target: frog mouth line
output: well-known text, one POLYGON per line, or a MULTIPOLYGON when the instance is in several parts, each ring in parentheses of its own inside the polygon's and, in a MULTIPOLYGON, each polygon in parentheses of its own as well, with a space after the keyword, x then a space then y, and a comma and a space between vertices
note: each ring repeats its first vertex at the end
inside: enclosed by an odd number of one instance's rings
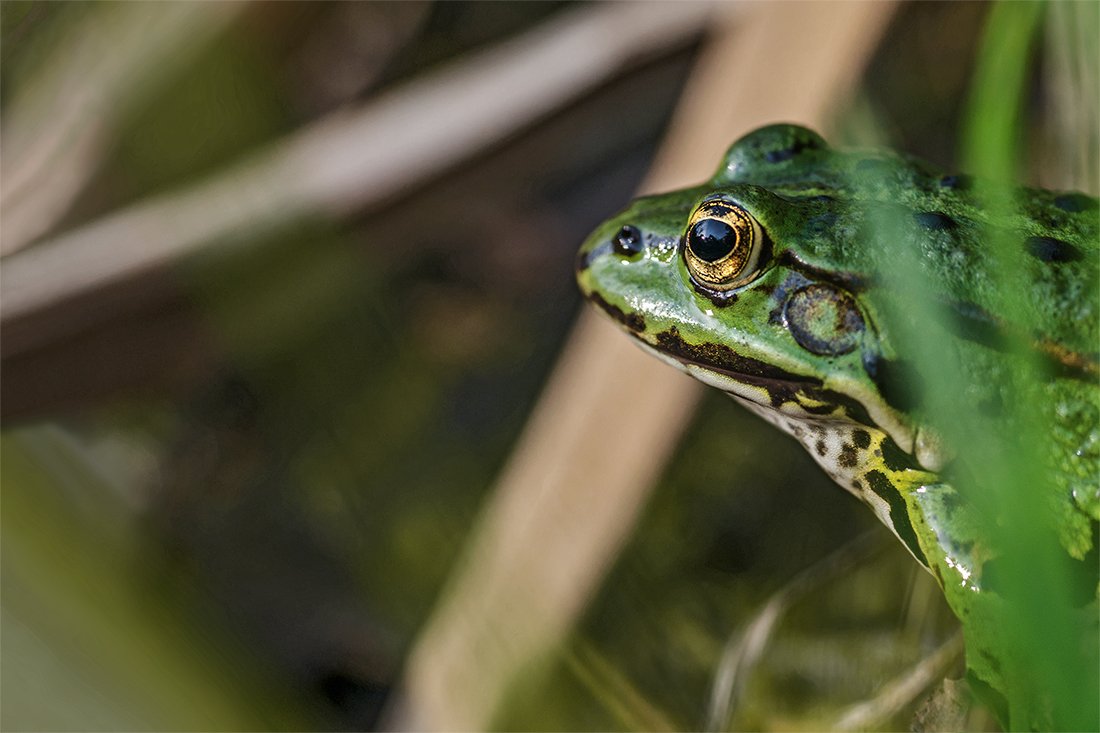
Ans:
MULTIPOLYGON (((644 349, 698 378, 697 374, 686 367, 692 367, 764 392, 768 397, 766 402, 743 393, 745 398, 774 409, 780 409, 783 404, 793 404, 806 413, 819 416, 823 419, 834 416, 838 407, 844 410, 847 420, 886 431, 906 453, 912 450, 913 433, 893 412, 894 408, 884 403, 880 409, 867 407, 862 399, 824 387, 824 380, 792 373, 762 361, 738 354, 727 346, 717 344, 695 345, 686 341, 675 327, 658 334, 652 340, 645 335, 646 321, 641 313, 629 313, 609 302, 596 291, 585 292, 586 299, 623 327, 644 349), (808 400, 798 399, 801 394, 808 400)), ((718 389, 730 390, 714 384, 718 389)))
POLYGON ((646 324, 644 316, 637 312, 627 313, 619 307, 610 303, 597 292, 593 291, 585 294, 587 300, 601 309, 611 318, 633 334, 639 334, 645 332, 646 324))
POLYGON ((692 364, 757 386, 768 387, 783 385, 789 388, 805 387, 821 388, 824 382, 820 378, 798 375, 762 361, 739 354, 727 345, 714 343, 692 344, 683 338, 676 326, 657 334, 652 346, 686 364, 692 364))
POLYGON ((646 320, 642 314, 635 312, 628 313, 618 306, 609 302, 597 291, 586 293, 586 298, 643 343, 681 362, 713 371, 745 383, 770 389, 782 385, 787 391, 808 385, 812 388, 822 388, 823 382, 820 378, 807 377, 791 373, 762 361, 738 354, 726 345, 710 343, 701 345, 692 344, 684 340, 675 326, 656 335, 654 344, 645 338, 646 320))
POLYGON ((709 385, 766 408, 782 412, 784 404, 790 404, 814 419, 829 422, 839 421, 857 424, 885 432, 904 455, 909 455, 913 450, 914 431, 898 419, 889 406, 883 404, 881 409, 868 408, 859 397, 823 387, 820 379, 795 375, 772 366, 768 376, 741 373, 724 366, 665 350, 660 343, 651 343, 640 335, 629 333, 645 351, 709 385), (739 390, 721 382, 724 378, 747 389, 739 390), (702 373, 713 374, 716 379, 706 379, 702 373), (768 396, 766 400, 760 399, 760 390, 768 396))
POLYGON ((839 392, 824 388, 821 378, 798 375, 749 357, 738 354, 728 347, 720 344, 694 345, 684 340, 674 326, 657 336, 654 344, 632 333, 646 348, 686 366, 693 366, 733 380, 746 386, 762 390, 768 395, 769 407, 779 410, 784 404, 793 404, 806 413, 825 419, 836 416, 837 407, 841 408, 848 420, 881 429, 861 401, 839 392))
MULTIPOLYGON (((685 365, 691 365, 714 372, 751 386, 762 388, 769 394, 773 408, 785 402, 797 402, 805 409, 795 396, 796 391, 822 391, 823 383, 822 379, 794 374, 759 360, 738 354, 727 346, 711 343, 697 346, 686 341, 675 326, 656 335, 654 344, 645 338, 646 320, 640 313, 628 313, 618 306, 608 302, 600 293, 594 291, 586 294, 587 299, 607 314, 610 318, 626 328, 630 335, 646 346, 685 365)), ((831 404, 812 409, 824 415, 833 411, 831 404)), ((865 416, 867 412, 857 402, 852 401, 859 409, 859 413, 865 416)))

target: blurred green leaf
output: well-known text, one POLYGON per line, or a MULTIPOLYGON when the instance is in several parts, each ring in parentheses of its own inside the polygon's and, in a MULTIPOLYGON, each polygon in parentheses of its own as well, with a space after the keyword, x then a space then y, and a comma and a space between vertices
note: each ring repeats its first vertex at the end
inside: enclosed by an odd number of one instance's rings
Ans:
POLYGON ((2 502, 3 691, 2 728, 9 730, 259 730, 304 728, 307 720, 289 699, 257 692, 245 671, 250 666, 224 632, 198 626, 168 590, 143 573, 143 561, 152 548, 145 545, 131 515, 120 500, 111 506, 110 490, 76 451, 60 429, 44 427, 7 432, 0 439, 0 469, 3 475, 2 502))

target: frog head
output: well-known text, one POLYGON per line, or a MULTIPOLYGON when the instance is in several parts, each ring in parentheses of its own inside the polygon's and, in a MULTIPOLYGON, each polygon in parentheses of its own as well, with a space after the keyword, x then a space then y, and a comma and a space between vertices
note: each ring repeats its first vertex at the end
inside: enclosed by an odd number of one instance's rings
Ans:
MULTIPOLYGON (((577 277, 584 294, 642 345, 670 364, 763 410, 767 418, 793 432, 794 423, 850 423, 882 430, 904 453, 912 453, 918 439, 893 349, 881 328, 874 303, 864 296, 873 281, 864 252, 868 244, 861 210, 851 205, 850 160, 808 129, 791 125, 772 125, 735 141, 713 178, 702 186, 639 199, 594 232, 578 253, 577 277)), ((928 468, 938 467, 940 457, 927 450, 928 468)))

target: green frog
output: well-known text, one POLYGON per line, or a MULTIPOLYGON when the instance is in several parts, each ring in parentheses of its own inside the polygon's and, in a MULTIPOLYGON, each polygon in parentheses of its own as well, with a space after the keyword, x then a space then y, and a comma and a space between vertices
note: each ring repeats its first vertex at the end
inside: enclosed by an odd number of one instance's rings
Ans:
POLYGON ((1006 544, 988 445, 1009 457, 1034 457, 1038 513, 1069 570, 1068 613, 1083 617, 1085 669, 1095 656, 1098 521, 1100 517, 1100 228, 1097 199, 1081 194, 1022 188, 996 194, 996 188, 895 151, 836 150, 808 128, 783 124, 758 129, 733 143, 712 179, 693 188, 638 199, 595 231, 578 252, 575 274, 586 298, 625 330, 644 350, 730 396, 799 441, 835 481, 866 503, 938 582, 965 631, 970 686, 1006 726, 1043 729, 1055 725, 1048 691, 1037 690, 1003 625, 1009 612, 996 568, 1006 544), (943 420, 945 400, 962 422, 943 420))

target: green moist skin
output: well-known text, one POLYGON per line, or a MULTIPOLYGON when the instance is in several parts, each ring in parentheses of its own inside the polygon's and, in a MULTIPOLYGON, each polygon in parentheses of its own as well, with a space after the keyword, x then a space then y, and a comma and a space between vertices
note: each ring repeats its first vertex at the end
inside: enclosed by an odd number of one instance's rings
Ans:
POLYGON ((838 151, 808 128, 772 124, 735 141, 712 179, 697 187, 639 199, 593 232, 576 257, 577 280, 586 298, 625 330, 646 351, 731 396, 756 414, 797 438, 835 482, 862 499, 936 578, 965 630, 970 685, 1008 725, 1041 729, 1051 725, 1050 704, 1019 675, 1016 651, 1004 632, 1005 600, 993 583, 995 500, 987 505, 952 488, 952 477, 968 470, 964 451, 947 443, 927 409, 927 364, 949 371, 966 387, 956 409, 990 435, 1010 443, 1024 421, 1033 426, 1031 451, 1042 459, 1042 498, 1063 550, 1083 572, 1081 608, 1096 621, 1096 528, 1100 517, 1100 269, 1100 225, 1097 199, 1080 194, 1019 188, 992 207, 981 183, 891 150, 838 151), (929 343, 939 344, 934 355, 913 353, 929 343), (939 340, 913 338, 933 331, 939 340))

